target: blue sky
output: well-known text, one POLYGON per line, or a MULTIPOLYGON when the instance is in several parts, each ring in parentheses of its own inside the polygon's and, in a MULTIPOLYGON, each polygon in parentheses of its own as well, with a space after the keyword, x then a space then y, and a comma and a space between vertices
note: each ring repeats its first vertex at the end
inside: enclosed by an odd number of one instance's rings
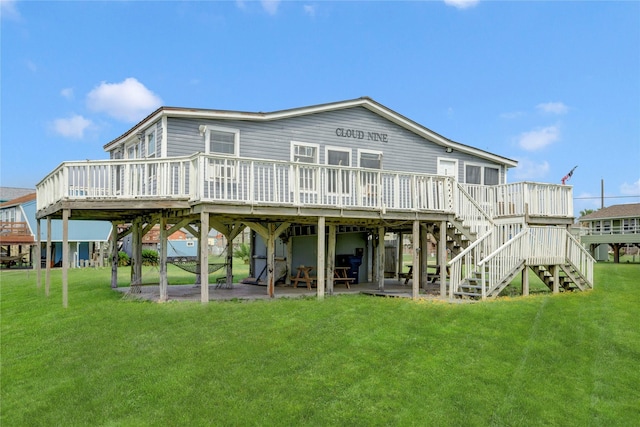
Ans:
POLYGON ((102 147, 160 105, 250 111, 273 111, 367 96, 450 139, 520 161, 519 167, 509 172, 509 181, 558 182, 573 166, 579 166, 568 183, 574 186, 575 212, 600 206, 600 184, 605 181, 605 205, 640 202, 640 1, 607 2, 425 1, 401 2, 257 1, 172 1, 48 2, 0 0, 1 26, 1 172, 1 186, 32 187, 63 161, 108 158, 102 147))

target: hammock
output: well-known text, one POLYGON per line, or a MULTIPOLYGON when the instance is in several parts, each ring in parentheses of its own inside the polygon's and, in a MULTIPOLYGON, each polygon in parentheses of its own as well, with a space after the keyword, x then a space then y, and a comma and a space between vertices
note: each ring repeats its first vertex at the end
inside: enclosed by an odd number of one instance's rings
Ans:
MULTIPOLYGON (((198 266, 197 261, 192 261, 181 259, 183 260, 173 260, 168 262, 178 267, 183 270, 191 273, 196 274, 200 272, 198 266)), ((208 266, 208 273, 210 274, 215 272, 227 266, 227 263, 209 263, 208 266)))

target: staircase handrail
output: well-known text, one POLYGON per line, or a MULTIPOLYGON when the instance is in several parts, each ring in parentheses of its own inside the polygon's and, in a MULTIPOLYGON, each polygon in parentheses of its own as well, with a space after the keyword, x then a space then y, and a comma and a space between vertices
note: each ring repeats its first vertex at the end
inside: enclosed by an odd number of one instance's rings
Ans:
POLYGON ((466 190, 458 181, 457 183, 457 187, 460 193, 465 197, 467 202, 472 206, 476 208, 475 214, 475 218, 470 218, 461 208, 460 203, 456 203, 456 216, 461 218, 464 222, 477 218, 478 213, 487 224, 484 228, 484 230, 480 230, 476 225, 476 230, 473 229, 473 222, 467 223, 477 235, 478 237, 482 237, 484 235, 495 226, 495 224, 492 218, 480 205, 466 190))
POLYGON ((494 231, 494 227, 485 234, 483 236, 472 243, 449 262, 450 272, 449 297, 453 299, 453 293, 458 291, 460 283, 466 279, 470 278, 475 271, 473 264, 474 259, 477 260, 482 258, 483 253, 483 249, 487 250, 491 250, 493 245, 491 240, 494 231), (464 264, 464 278, 462 268, 464 264))
POLYGON ((570 232, 566 231, 568 237, 566 255, 567 259, 583 276, 588 282, 591 288, 594 288, 593 275, 593 268, 596 260, 570 232))
POLYGON ((481 273, 481 295, 484 300, 487 295, 505 279, 510 272, 527 258, 526 249, 526 245, 523 245, 523 241, 529 235, 529 228, 525 228, 508 241, 496 249, 490 254, 478 263, 481 273), (506 252, 510 252, 498 262, 493 262, 496 257, 506 252), (489 263, 491 274, 487 279, 486 269, 484 266, 489 263))

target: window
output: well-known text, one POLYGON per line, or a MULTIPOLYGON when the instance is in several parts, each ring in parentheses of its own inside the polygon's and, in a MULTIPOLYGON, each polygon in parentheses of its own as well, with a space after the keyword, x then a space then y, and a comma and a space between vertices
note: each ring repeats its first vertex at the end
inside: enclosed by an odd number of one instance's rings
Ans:
POLYGON ((382 169, 382 152, 363 150, 358 150, 359 158, 359 167, 363 168, 378 169, 382 169))
POLYGON ((205 135, 205 153, 210 154, 232 156, 239 157, 239 130, 218 127, 204 126, 200 126, 201 130, 205 135))
MULTIPOLYGON (((332 193, 336 193, 340 192, 346 194, 350 192, 350 170, 345 170, 329 169, 327 172, 327 179, 328 191, 332 193)), ((351 151, 348 149, 329 147, 326 148, 326 161, 327 165, 336 166, 350 166, 351 160, 351 151)))
MULTIPOLYGON (((291 161, 298 163, 313 164, 318 164, 318 154, 319 146, 316 144, 296 142, 291 142, 291 161)), ((300 191, 312 192, 316 191, 317 176, 318 170, 316 167, 301 167, 296 167, 294 173, 298 175, 298 183, 300 191)))
POLYGON ((473 164, 474 163, 465 163, 465 183, 479 185, 499 185, 499 180, 500 172, 499 168, 489 166, 473 164))
POLYGON ((146 157, 156 157, 156 134, 155 130, 151 131, 146 134, 146 157))
POLYGON ((126 151, 127 155, 127 159, 134 159, 139 158, 139 142, 137 142, 127 146, 126 151))
POLYGON ((306 144, 293 142, 292 145, 292 155, 291 160, 295 162, 304 163, 318 163, 318 146, 314 144, 306 144))

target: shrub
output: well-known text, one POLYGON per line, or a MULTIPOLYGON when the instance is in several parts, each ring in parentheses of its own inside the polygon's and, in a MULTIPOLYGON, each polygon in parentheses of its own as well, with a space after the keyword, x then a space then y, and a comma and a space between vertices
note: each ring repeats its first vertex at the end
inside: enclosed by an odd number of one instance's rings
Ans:
POLYGON ((145 266, 157 266, 159 261, 159 257, 157 252, 153 250, 147 249, 142 251, 142 264, 145 266))
POLYGON ((130 259, 127 253, 123 251, 119 251, 118 256, 118 266, 126 266, 130 265, 130 259))
POLYGON ((242 243, 234 250, 233 255, 234 257, 242 259, 245 263, 248 263, 250 256, 250 247, 246 243, 242 243))

